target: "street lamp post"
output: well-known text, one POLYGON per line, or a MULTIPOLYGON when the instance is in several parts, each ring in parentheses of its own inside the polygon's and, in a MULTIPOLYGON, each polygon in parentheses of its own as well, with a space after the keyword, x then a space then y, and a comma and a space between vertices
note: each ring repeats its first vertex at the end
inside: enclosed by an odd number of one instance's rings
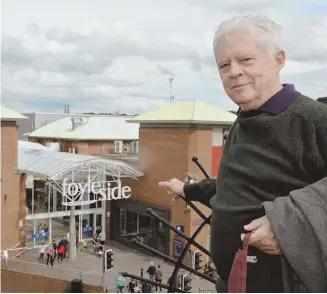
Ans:
POLYGON ((72 205, 70 211, 70 227, 69 234, 70 232, 69 243, 69 259, 76 260, 77 256, 76 239, 76 232, 75 213, 75 207, 76 206, 72 205))
POLYGON ((169 100, 170 98, 170 103, 171 103, 173 98, 172 93, 172 83, 174 79, 172 78, 169 79, 170 83, 170 95, 169 100))

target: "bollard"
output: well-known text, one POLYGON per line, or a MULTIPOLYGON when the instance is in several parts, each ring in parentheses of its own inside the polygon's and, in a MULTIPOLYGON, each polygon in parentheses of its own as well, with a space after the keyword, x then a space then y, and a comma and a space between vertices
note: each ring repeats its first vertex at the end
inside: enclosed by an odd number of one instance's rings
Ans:
POLYGON ((141 268, 141 278, 143 278, 143 268, 141 268))

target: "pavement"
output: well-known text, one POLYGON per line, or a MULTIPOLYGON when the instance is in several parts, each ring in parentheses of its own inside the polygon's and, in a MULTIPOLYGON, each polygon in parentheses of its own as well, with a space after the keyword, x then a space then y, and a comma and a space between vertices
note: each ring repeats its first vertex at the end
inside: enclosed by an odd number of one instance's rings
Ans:
MULTIPOLYGON (((17 260, 9 260, 9 268, 58 278, 70 280, 78 278, 82 278, 84 283, 96 285, 101 285, 103 281, 102 270, 102 259, 95 256, 91 243, 86 254, 78 249, 77 260, 65 260, 61 263, 55 262, 54 267, 46 266, 46 260, 38 260, 39 253, 38 249, 33 249, 25 252, 22 257, 17 260)), ((156 257, 149 256, 114 241, 110 241, 106 247, 112 249, 114 254, 113 269, 105 273, 104 278, 104 285, 107 289, 109 293, 116 293, 116 275, 119 271, 140 276, 142 267, 144 270, 144 277, 146 277, 146 271, 151 261, 155 262, 155 265, 160 264, 163 272, 163 283, 167 283, 168 278, 170 277, 173 270, 173 266, 156 257)), ((194 276, 191 284, 192 288, 191 292, 195 293, 202 292, 214 292, 214 284, 194 276)), ((162 292, 168 292, 164 288, 162 292)), ((128 277, 125 281, 129 281, 128 277)))

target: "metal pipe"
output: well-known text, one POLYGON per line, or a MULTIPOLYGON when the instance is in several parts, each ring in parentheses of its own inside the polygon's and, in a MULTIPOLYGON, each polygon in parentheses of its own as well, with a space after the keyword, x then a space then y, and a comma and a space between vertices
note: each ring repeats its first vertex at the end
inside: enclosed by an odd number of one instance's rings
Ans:
MULTIPOLYGON (((192 202, 188 200, 184 197, 177 195, 179 197, 189 205, 202 219, 207 220, 208 218, 195 206, 192 202)), ((209 224, 211 224, 211 221, 209 221, 209 224)))
POLYGON ((211 257, 211 253, 206 249, 194 240, 192 240, 182 232, 181 232, 167 221, 157 214, 150 208, 148 208, 147 207, 146 212, 158 220, 163 223, 176 233, 186 240, 191 242, 191 244, 195 245, 195 246, 206 254, 211 257))
MULTIPOLYGON (((140 242, 135 239, 132 239, 132 241, 135 245, 136 244, 144 249, 173 263, 175 264, 179 263, 177 262, 179 261, 158 251, 140 242)), ((209 277, 198 271, 182 263, 181 262, 179 267, 180 267, 188 271, 209 281, 209 282, 216 283, 216 280, 212 279, 214 278, 209 277)))
POLYGON ((199 161, 197 156, 193 156, 192 159, 192 160, 199 168, 203 173, 204 174, 206 178, 210 178, 210 176, 199 161))
MULTIPOLYGON (((135 275, 130 274, 126 272, 125 272, 121 274, 125 277, 127 277, 138 280, 144 283, 147 283, 152 285, 156 285, 165 289, 169 289, 169 286, 164 284, 153 281, 143 278, 140 277, 135 275)), ((173 290, 175 291, 173 292, 184 293, 188 293, 185 291, 177 288, 173 290)))

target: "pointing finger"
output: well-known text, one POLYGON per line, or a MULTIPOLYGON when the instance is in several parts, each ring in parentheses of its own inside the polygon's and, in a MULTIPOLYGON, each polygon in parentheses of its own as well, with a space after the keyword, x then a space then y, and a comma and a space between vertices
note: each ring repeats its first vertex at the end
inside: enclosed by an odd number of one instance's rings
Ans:
POLYGON ((159 181, 159 186, 166 187, 170 186, 171 182, 169 181, 161 181, 160 183, 159 181))

